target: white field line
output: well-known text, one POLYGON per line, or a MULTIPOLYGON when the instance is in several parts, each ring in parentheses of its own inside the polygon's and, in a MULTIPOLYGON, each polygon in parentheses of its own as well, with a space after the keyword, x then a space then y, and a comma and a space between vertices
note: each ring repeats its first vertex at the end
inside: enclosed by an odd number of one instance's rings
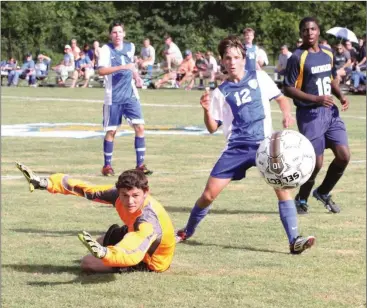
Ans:
MULTIPOLYGON (((24 175, 2 175, 0 180, 13 180, 24 179, 24 175)), ((103 175, 95 174, 94 175, 88 174, 72 174, 71 176, 74 178, 78 177, 89 178, 101 178, 102 176, 103 175)), ((199 170, 201 169, 197 170, 193 170, 185 172, 183 173, 187 174, 190 173, 194 174, 203 173, 207 173, 211 171, 211 169, 205 169, 199 170)), ((155 169, 154 174, 159 175, 178 175, 178 173, 176 172, 162 171, 156 171, 155 169)), ((353 160, 349 162, 352 164, 365 164, 367 160, 353 160)), ((39 176, 43 177, 47 177, 50 175, 48 174, 38 174, 39 176)))
MULTIPOLYGON (((81 177, 86 178, 100 178, 103 176, 99 174, 75 174, 71 174, 69 175, 73 178, 81 177)), ((2 177, 1 175, 1 180, 13 180, 24 179, 24 175, 3 175, 2 177)), ((159 171, 154 170, 154 174, 157 175, 175 175, 179 174, 177 172, 159 171)), ((201 169, 197 170, 192 170, 189 172, 184 174, 186 174, 190 173, 194 174, 203 173, 207 173, 211 171, 211 169, 205 169, 199 170, 201 169)), ((51 175, 49 174, 37 174, 37 175, 43 177, 47 177, 51 175)))
MULTIPOLYGON (((37 97, 33 97, 13 96, 1 96, 1 98, 10 99, 20 99, 24 100, 41 101, 63 101, 76 102, 97 103, 102 104, 103 100, 80 99, 64 98, 59 98, 37 97)), ((201 108, 200 104, 195 105, 181 104, 177 105, 171 104, 141 104, 142 106, 149 107, 161 107, 182 108, 201 108)), ((349 118, 366 120, 366 116, 354 116, 343 113, 342 118, 349 118)), ((272 110, 273 113, 281 113, 281 111, 279 110, 272 110)), ((295 114, 295 112, 292 113, 295 114)))
MULTIPOLYGON (((34 101, 60 101, 77 102, 96 103, 103 104, 103 100, 80 99, 65 98, 61 98, 35 97, 28 97, 8 96, 3 96, 0 98, 13 99, 31 100, 34 101)), ((142 106, 161 107, 183 108, 195 108, 200 107, 200 106, 180 104, 181 105, 165 104, 141 104, 142 106)))

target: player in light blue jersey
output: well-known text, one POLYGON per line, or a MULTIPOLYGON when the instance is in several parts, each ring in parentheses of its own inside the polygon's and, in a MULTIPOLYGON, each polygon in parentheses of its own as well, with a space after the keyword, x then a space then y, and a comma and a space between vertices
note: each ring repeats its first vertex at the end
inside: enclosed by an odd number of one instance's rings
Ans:
POLYGON ((145 167, 144 163, 146 147, 145 148, 144 126, 144 122, 138 93, 134 81, 141 85, 142 81, 137 72, 133 62, 135 50, 134 44, 129 42, 124 41, 125 33, 123 23, 115 22, 109 27, 110 36, 112 43, 104 45, 101 49, 98 64, 99 75, 104 76, 105 86, 105 91, 103 111, 103 125, 106 132, 103 145, 104 155, 104 165, 102 169, 102 174, 106 176, 110 176, 114 175, 114 171, 111 165, 112 159, 114 140, 117 128, 122 124, 122 115, 134 129, 135 133, 136 168, 142 171, 147 175, 153 173, 145 167))
POLYGON ((251 28, 246 28, 243 30, 244 42, 244 47, 246 51, 246 56, 245 69, 248 71, 256 70, 260 69, 265 65, 267 65, 266 61, 267 59, 265 52, 261 50, 260 49, 257 45, 253 44, 253 42, 255 35, 255 31, 251 28))
MULTIPOLYGON (((202 97, 200 102, 204 111, 204 122, 209 132, 214 133, 221 126, 226 137, 227 143, 219 159, 212 170, 203 193, 197 201, 191 212, 188 222, 185 228, 178 231, 176 235, 176 242, 184 241, 193 235, 197 226, 209 211, 209 206, 226 186, 233 180, 240 180, 246 177, 246 170, 255 165, 256 152, 262 140, 272 134, 270 100, 275 99, 279 105, 283 115, 283 126, 286 128, 294 123, 289 102, 281 93, 276 85, 264 71, 245 71, 245 51, 239 38, 231 35, 220 42, 218 49, 222 62, 228 74, 228 79, 213 91, 211 99, 207 91, 202 97)), ((279 207, 280 217, 289 241, 291 254, 298 254, 312 246, 315 240, 313 236, 303 237, 299 235, 296 209, 293 198, 288 190, 275 189, 275 193, 279 201, 279 207)))

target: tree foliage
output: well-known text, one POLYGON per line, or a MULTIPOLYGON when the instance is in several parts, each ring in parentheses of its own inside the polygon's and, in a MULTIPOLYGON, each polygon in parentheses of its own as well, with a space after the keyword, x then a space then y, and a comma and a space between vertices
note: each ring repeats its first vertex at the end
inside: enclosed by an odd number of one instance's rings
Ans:
POLYGON ((261 44, 269 55, 276 57, 280 46, 286 44, 293 46, 299 35, 298 26, 300 20, 306 16, 316 16, 321 24, 321 34, 333 44, 338 40, 325 32, 330 28, 336 26, 348 27, 359 36, 365 36, 366 22, 366 10, 364 2, 307 2, 295 1, 281 2, 197 1, 188 2, 180 1, 154 1, 150 2, 134 1, 105 2, 85 1, 65 2, 61 1, 47 2, 10 2, 2 1, 1 6, 1 46, 2 58, 13 56, 20 60, 27 51, 35 53, 45 52, 55 59, 62 58, 63 46, 73 38, 77 39, 80 45, 98 40, 102 43, 108 42, 108 27, 112 20, 121 20, 125 25, 127 34, 126 39, 135 43, 139 52, 144 37, 149 37, 159 56, 164 47, 163 36, 169 33, 181 49, 190 49, 194 51, 216 50, 219 40, 229 34, 241 34, 244 27, 253 27, 256 32, 255 41, 261 44))

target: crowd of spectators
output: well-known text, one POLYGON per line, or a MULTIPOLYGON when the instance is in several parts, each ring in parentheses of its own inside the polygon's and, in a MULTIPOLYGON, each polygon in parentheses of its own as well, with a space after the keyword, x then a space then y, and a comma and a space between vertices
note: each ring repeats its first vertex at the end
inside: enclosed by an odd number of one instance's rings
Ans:
MULTIPOLYGON (((144 86, 151 85, 154 89, 167 85, 174 88, 184 88, 188 90, 196 88, 201 89, 205 87, 205 80, 210 88, 214 88, 226 78, 226 73, 220 63, 220 58, 215 58, 212 50, 198 51, 185 50, 183 54, 171 36, 168 35, 164 37, 163 63, 157 63, 155 50, 148 37, 143 40, 140 54, 135 59, 136 69, 147 82, 144 86), (159 71, 158 78, 151 76, 154 68, 159 71)), ((98 41, 94 41, 91 49, 87 42, 80 48, 76 39, 72 39, 69 44, 64 45, 64 55, 61 62, 51 67, 51 58, 44 54, 37 55, 36 64, 31 53, 25 54, 25 60, 21 66, 13 57, 1 62, 2 77, 7 74, 8 86, 17 86, 20 79, 25 79, 29 86, 37 87, 37 80, 42 80, 47 77, 49 70, 53 70, 56 74, 57 84, 65 87, 66 80, 70 78, 72 88, 79 86, 88 87, 91 78, 96 75, 100 50, 100 45, 98 41)), ((358 90, 359 86, 367 84, 365 72, 366 68, 366 42, 360 38, 358 46, 354 47, 350 41, 337 44, 333 49, 325 39, 320 41, 320 45, 330 48, 334 54, 335 63, 337 70, 337 75, 340 82, 349 84, 353 92, 358 90)), ((253 43, 255 36, 255 31, 249 27, 243 30, 243 38, 244 46, 247 50, 246 69, 261 69, 269 64, 267 55, 263 48, 253 43)), ((280 49, 278 59, 274 69, 274 80, 280 82, 284 76, 287 63, 292 53, 287 45, 282 45, 280 49)), ((294 48, 299 48, 302 44, 302 39, 297 39, 294 48)))
POLYGON ((53 70, 56 74, 57 84, 60 86, 65 86, 65 83, 68 78, 72 79, 71 87, 75 87, 77 83, 80 79, 83 79, 83 87, 87 87, 90 79, 94 75, 94 71, 97 66, 100 51, 99 42, 94 40, 92 50, 87 43, 84 46, 82 51, 77 44, 77 40, 73 39, 70 41, 71 45, 67 44, 64 47, 64 56, 60 63, 59 63, 51 67, 52 59, 48 56, 41 53, 37 55, 36 59, 34 61, 32 53, 26 53, 25 55, 23 64, 17 62, 15 58, 11 57, 7 60, 1 62, 0 66, 1 70, 1 77, 7 77, 7 86, 17 86, 19 82, 19 79, 23 79, 32 87, 37 87, 37 80, 43 80, 47 77, 50 70, 53 70))

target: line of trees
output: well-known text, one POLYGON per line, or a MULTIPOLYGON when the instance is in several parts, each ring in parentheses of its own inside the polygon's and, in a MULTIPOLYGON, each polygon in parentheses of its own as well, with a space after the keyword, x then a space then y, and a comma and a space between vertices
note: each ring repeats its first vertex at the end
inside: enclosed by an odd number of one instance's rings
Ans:
POLYGON ((62 58, 63 46, 73 38, 77 39, 80 45, 84 43, 92 44, 93 40, 108 42, 108 27, 112 20, 121 20, 125 25, 127 35, 125 39, 134 42, 139 53, 143 37, 149 37, 159 57, 164 47, 163 35, 169 33, 181 50, 188 49, 195 51, 216 50, 219 40, 229 34, 241 34, 244 27, 252 27, 256 32, 255 41, 262 46, 273 59, 278 55, 280 45, 287 44, 293 47, 298 37, 298 24, 303 17, 310 16, 317 17, 321 24, 321 35, 333 44, 338 40, 325 32, 333 26, 349 27, 358 37, 365 36, 366 22, 366 11, 365 2, 304 2, 300 1, 278 2, 256 2, 198 1, 188 2, 184 1, 120 2, 77 1, 73 2, 56 1, 52 2, 11 2, 1 1, 1 45, 2 59, 11 56, 22 59, 25 52, 44 53, 57 61, 62 58))

